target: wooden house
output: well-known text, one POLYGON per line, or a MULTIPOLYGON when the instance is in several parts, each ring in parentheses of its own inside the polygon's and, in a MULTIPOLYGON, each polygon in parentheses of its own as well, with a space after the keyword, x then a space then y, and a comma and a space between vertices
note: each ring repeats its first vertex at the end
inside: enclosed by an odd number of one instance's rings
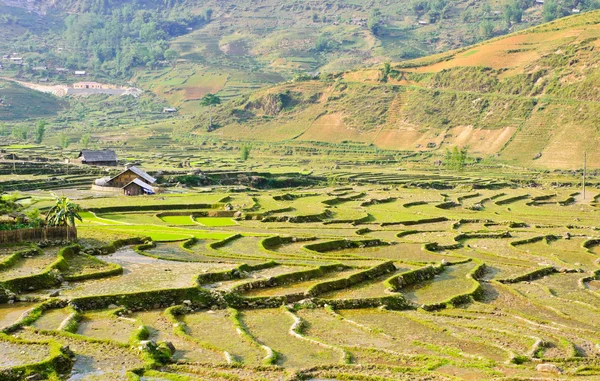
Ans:
POLYGON ((155 194, 154 188, 150 185, 140 179, 136 178, 122 188, 126 196, 148 195, 155 194))
POLYGON ((156 179, 137 167, 132 166, 127 168, 123 171, 117 175, 108 180, 107 184, 109 187, 122 188, 129 186, 133 183, 140 185, 133 181, 137 179, 149 186, 155 183, 156 179))
POLYGON ((118 165, 118 160, 117 156, 115 152, 111 150, 81 150, 78 157, 75 161, 82 164, 104 166, 114 166, 118 165))

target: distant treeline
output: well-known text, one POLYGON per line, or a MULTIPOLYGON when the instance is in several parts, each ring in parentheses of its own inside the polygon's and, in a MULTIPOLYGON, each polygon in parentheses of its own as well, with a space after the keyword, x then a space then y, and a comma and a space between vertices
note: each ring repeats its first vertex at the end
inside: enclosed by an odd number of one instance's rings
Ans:
POLYGON ((62 27, 54 30, 46 37, 50 40, 57 40, 59 49, 49 51, 43 43, 38 46, 30 40, 26 41, 26 35, 21 41, 21 51, 37 52, 39 55, 28 55, 29 67, 40 66, 45 67, 51 65, 80 70, 88 70, 114 77, 125 77, 131 74, 131 69, 141 66, 151 67, 171 62, 178 58, 178 53, 169 48, 168 40, 184 34, 209 22, 212 15, 212 9, 191 13, 186 1, 176 0, 145 1, 137 0, 128 1, 114 0, 92 0, 70 1, 61 2, 59 6, 70 13, 65 19, 62 27))

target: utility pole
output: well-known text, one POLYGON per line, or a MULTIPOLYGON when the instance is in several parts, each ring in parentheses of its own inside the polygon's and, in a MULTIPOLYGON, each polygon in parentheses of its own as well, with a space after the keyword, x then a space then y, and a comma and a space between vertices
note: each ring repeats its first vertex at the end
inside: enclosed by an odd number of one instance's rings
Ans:
POLYGON ((587 152, 584 152, 584 156, 583 173, 583 180, 582 184, 583 190, 583 199, 585 202, 586 196, 586 172, 587 156, 587 152))

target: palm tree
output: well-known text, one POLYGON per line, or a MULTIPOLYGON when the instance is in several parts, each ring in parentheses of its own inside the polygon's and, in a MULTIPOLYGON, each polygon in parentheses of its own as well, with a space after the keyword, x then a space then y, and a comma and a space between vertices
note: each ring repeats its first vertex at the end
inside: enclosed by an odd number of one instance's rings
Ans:
POLYGON ((66 196, 59 196, 52 194, 55 198, 56 203, 48 212, 46 215, 46 222, 48 226, 63 226, 67 227, 67 240, 69 240, 69 226, 75 226, 75 220, 83 221, 79 213, 82 209, 79 205, 74 203, 66 196))
POLYGON ((208 93, 201 100, 200 105, 209 107, 209 116, 210 120, 209 125, 209 131, 212 130, 212 107, 215 105, 219 105, 221 102, 220 98, 214 94, 208 93))

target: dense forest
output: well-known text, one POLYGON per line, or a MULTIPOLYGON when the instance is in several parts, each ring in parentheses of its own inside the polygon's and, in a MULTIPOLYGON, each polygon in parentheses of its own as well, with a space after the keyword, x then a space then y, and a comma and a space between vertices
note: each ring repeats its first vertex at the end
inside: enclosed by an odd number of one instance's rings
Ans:
MULTIPOLYGON (((27 54, 26 60, 29 70, 37 66, 47 66, 64 67, 71 69, 90 69, 107 76, 122 78, 129 76, 135 67, 154 67, 160 63, 164 64, 177 58, 177 52, 169 48, 169 39, 182 35, 209 22, 213 12, 209 7, 204 11, 193 14, 184 3, 176 0, 160 1, 132 1, 125 4, 119 1, 99 0, 86 0, 75 2, 65 2, 60 5, 67 10, 77 10, 65 17, 59 27, 48 30, 43 42, 28 32, 16 39, 13 45, 15 50, 35 54, 27 54), (56 49, 47 49, 50 41, 54 42, 56 49)), ((15 18, 6 16, 0 22, 7 25, 20 23, 15 18)))

